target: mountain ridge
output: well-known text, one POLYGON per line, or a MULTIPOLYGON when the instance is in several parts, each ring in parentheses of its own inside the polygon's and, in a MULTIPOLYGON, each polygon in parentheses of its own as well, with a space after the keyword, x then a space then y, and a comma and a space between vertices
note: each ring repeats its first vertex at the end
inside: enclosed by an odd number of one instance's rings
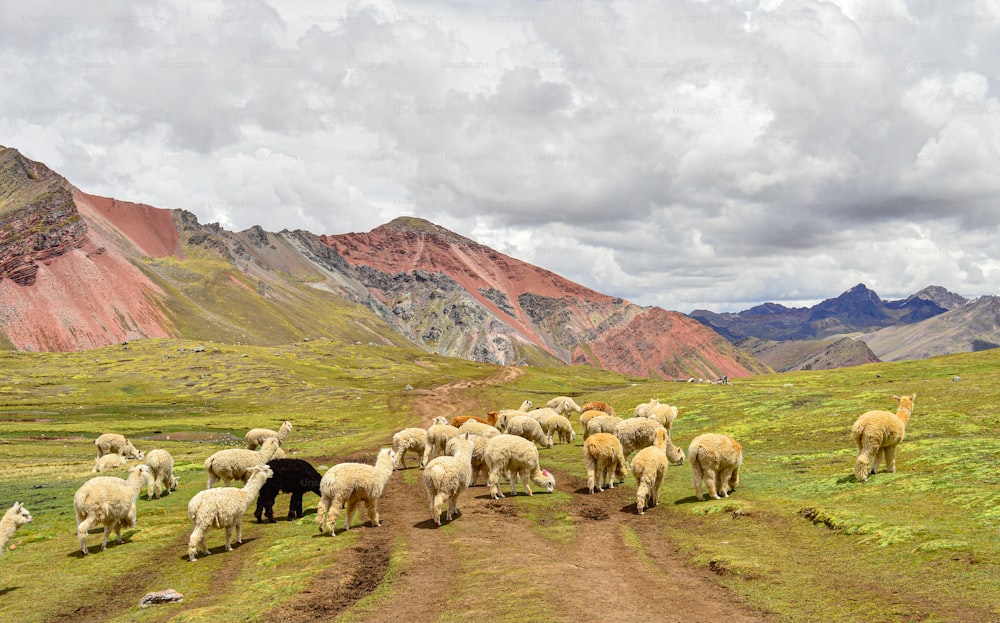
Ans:
POLYGON ((395 346, 405 341, 424 350, 491 363, 548 365, 587 364, 636 375, 669 378, 741 376, 767 372, 767 368, 704 325, 678 312, 643 307, 592 290, 540 268, 505 255, 421 218, 401 217, 365 233, 319 236, 303 230, 268 232, 257 226, 231 233, 215 223, 201 224, 192 213, 91 195, 13 149, 0 149, 0 212, 7 233, 22 245, 5 244, 0 289, 7 310, 0 317, 0 345, 17 350, 78 350, 146 337, 168 337, 276 345, 319 335, 395 346))

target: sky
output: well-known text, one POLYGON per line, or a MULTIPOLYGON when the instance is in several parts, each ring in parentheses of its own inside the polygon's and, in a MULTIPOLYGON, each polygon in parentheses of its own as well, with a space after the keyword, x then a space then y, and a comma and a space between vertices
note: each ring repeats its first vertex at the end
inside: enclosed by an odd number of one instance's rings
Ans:
POLYGON ((258 225, 271 232, 302 229, 321 235, 368 231, 399 216, 417 216, 608 295, 676 311, 740 311, 765 301, 808 306, 864 283, 887 301, 936 284, 968 297, 1000 292, 1000 2, 866 0, 589 2, 585 0, 413 2, 370 1, 94 2, 0 3, 0 143, 48 165, 86 192, 190 212, 235 232, 258 225))

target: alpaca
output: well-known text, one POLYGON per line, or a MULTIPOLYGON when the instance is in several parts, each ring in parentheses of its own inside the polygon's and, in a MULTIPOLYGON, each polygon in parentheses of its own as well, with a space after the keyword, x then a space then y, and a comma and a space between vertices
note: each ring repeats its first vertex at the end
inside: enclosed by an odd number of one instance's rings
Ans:
POLYGON ((451 420, 450 425, 459 428, 466 422, 471 421, 475 421, 492 426, 495 426, 498 416, 498 411, 492 411, 488 413, 486 418, 483 418, 469 415, 457 416, 451 420))
POLYGON ((280 441, 273 437, 265 439, 259 450, 234 448, 216 451, 203 462, 208 476, 206 488, 212 488, 216 482, 221 480, 227 487, 234 479, 245 483, 249 476, 249 471, 252 466, 264 464, 273 459, 278 458, 280 450, 280 441))
POLYGON ((689 447, 688 458, 692 468, 694 489, 698 499, 702 500, 702 484, 707 487, 709 497, 716 499, 727 497, 739 483, 739 472, 743 461, 742 446, 729 435, 710 433, 695 436, 689 447))
POLYGON ((151 469, 146 464, 138 464, 131 468, 127 479, 107 476, 92 477, 75 492, 73 500, 77 526, 77 534, 82 553, 88 555, 87 538, 89 531, 94 525, 103 524, 104 530, 101 551, 106 550, 108 538, 111 531, 115 531, 119 545, 123 542, 121 534, 122 527, 129 528, 136 525, 136 503, 142 487, 148 484, 152 477, 151 469))
POLYGON ((643 515, 645 509, 655 507, 658 503, 659 491, 668 466, 668 460, 676 463, 683 460, 683 453, 677 447, 672 444, 667 430, 661 426, 654 431, 654 440, 652 445, 641 449, 637 452, 630 465, 637 484, 636 493, 636 505, 638 514, 643 515))
POLYGON ((320 484, 322 476, 310 463, 301 459, 272 459, 268 464, 274 475, 265 482, 258 495, 254 514, 258 522, 263 522, 262 515, 266 514, 268 522, 275 523, 273 512, 274 503, 278 494, 283 492, 291 494, 287 519, 291 520, 303 517, 303 510, 302 501, 304 493, 312 492, 320 496, 320 484))
POLYGON ((469 487, 472 479, 471 459, 474 448, 474 442, 467 433, 452 441, 455 451, 453 456, 446 455, 435 458, 426 465, 423 475, 423 483, 428 497, 432 519, 437 526, 441 526, 441 515, 443 511, 450 522, 458 511, 458 499, 461 493, 469 487))
POLYGON ((21 502, 15 502, 11 508, 7 510, 0 522, 0 553, 5 551, 16 530, 23 525, 33 522, 33 518, 30 513, 21 502))
POLYGON ((892 396, 899 405, 896 414, 882 410, 869 411, 860 416, 852 426, 852 435, 858 451, 855 467, 855 475, 858 482, 866 482, 870 474, 875 474, 883 458, 888 472, 892 473, 896 472, 895 457, 898 445, 903 440, 907 423, 912 414, 916 393, 911 396, 892 396))
POLYGON ((266 439, 273 437, 278 439, 279 445, 283 445, 293 425, 288 421, 284 421, 278 431, 264 428, 255 428, 248 431, 245 435, 245 441, 249 450, 254 450, 261 446, 266 439))
POLYGON ((355 512, 359 503, 364 502, 371 525, 377 527, 381 525, 377 505, 385 486, 392 474, 396 458, 395 452, 390 448, 382 448, 378 453, 374 466, 365 464, 351 462, 334 465, 323 476, 320 483, 321 497, 318 505, 317 522, 321 533, 328 530, 331 536, 336 536, 335 525, 341 509, 346 506, 344 525, 344 531, 348 531, 355 512))
POLYGON ((603 492, 605 485, 613 489, 616 478, 623 482, 627 475, 628 469, 620 440, 611 433, 598 432, 587 438, 583 445, 589 492, 593 494, 595 489, 603 492))
POLYGON ((265 481, 274 474, 266 463, 249 468, 247 482, 242 488, 224 487, 205 489, 195 494, 188 503, 188 515, 194 527, 188 543, 188 554, 190 562, 194 562, 198 551, 203 551, 206 555, 210 554, 205 542, 205 533, 212 527, 224 528, 225 535, 225 551, 232 551, 231 536, 235 527, 236 532, 236 542, 242 545, 242 519, 247 509, 257 496, 265 481))

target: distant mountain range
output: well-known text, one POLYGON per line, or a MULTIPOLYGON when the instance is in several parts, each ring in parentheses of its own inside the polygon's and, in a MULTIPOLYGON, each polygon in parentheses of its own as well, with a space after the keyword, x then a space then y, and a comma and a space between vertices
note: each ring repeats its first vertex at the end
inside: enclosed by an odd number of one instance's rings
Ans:
POLYGON ((776 371, 841 367, 876 361, 914 359, 938 355, 987 349, 1000 346, 1000 298, 985 295, 971 301, 940 286, 929 286, 904 299, 885 301, 862 283, 834 298, 825 300, 812 307, 789 308, 775 303, 765 303, 741 312, 720 314, 705 310, 695 310, 690 315, 714 329, 776 371))
POLYGON ((681 313, 638 305, 599 293, 487 247, 421 219, 402 217, 369 232, 323 236, 300 230, 271 233, 257 227, 233 233, 215 224, 200 224, 191 212, 165 209, 87 194, 39 162, 29 160, 13 149, 0 149, 0 349, 58 351, 77 350, 147 337, 169 337, 269 345, 317 337, 390 345, 404 343, 441 354, 500 364, 593 365, 639 377, 688 378, 738 377, 767 372, 768 368, 705 325, 681 313))

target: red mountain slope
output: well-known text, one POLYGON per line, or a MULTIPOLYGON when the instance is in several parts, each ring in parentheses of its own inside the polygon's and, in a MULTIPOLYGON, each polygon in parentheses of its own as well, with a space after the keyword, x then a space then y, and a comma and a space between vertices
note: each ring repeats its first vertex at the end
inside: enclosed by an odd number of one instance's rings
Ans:
POLYGON ((515 363, 519 347, 511 342, 532 344, 563 363, 585 363, 644 377, 654 375, 666 378, 745 376, 765 369, 706 326, 684 315, 657 308, 645 308, 601 294, 543 269, 514 259, 421 219, 400 218, 369 232, 319 237, 355 270, 355 278, 365 284, 372 296, 392 311, 400 330, 429 347, 460 344, 471 352, 451 354, 491 359, 499 363, 515 363), (427 326, 425 318, 437 317, 437 326, 427 326), (479 339, 455 339, 479 333, 479 339))

